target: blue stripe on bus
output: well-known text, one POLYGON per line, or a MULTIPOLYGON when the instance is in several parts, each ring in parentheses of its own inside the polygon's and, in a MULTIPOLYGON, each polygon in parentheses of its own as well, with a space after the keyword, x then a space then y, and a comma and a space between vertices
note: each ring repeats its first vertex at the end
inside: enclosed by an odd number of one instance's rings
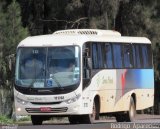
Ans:
POLYGON ((142 89, 154 88, 154 74, 153 69, 128 69, 126 73, 125 84, 125 89, 130 89, 130 88, 134 89, 141 88, 139 89, 143 88, 142 89))

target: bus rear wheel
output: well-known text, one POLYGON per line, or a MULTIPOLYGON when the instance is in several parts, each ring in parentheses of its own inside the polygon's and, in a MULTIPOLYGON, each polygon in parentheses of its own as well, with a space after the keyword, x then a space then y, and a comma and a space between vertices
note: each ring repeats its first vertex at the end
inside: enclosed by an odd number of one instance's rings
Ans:
POLYGON ((131 97, 130 100, 129 111, 125 114, 120 114, 116 115, 116 118, 117 122, 125 122, 123 121, 128 122, 133 122, 135 118, 136 112, 136 108, 135 103, 133 97, 131 97))
POLYGON ((127 117, 123 114, 119 114, 117 115, 116 116, 116 121, 119 122, 124 122, 125 121, 125 117, 127 117))
POLYGON ((31 115, 31 120, 33 125, 42 125, 43 121, 44 120, 40 117, 35 115, 31 115))
POLYGON ((136 114, 136 108, 135 103, 133 97, 131 97, 130 100, 130 104, 129 111, 127 113, 126 121, 129 122, 133 122, 135 118, 136 114))

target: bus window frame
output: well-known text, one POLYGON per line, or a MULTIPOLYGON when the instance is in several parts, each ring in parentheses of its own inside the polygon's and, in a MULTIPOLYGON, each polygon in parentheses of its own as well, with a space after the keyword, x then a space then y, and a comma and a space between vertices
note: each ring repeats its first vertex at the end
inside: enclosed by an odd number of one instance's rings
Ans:
MULTIPOLYGON (((130 42, 132 43, 127 42, 129 43, 123 42, 103 42, 97 41, 94 41, 90 42, 86 42, 83 44, 88 43, 89 43, 90 47, 90 55, 92 63, 92 68, 91 72, 96 70, 109 69, 149 69, 153 68, 153 60, 151 48, 151 44, 145 43, 138 43, 130 42), (102 53, 104 52, 105 54, 106 50, 106 45, 110 45, 111 46, 112 56, 112 66, 114 67, 110 68, 107 68, 106 63, 106 55, 104 54, 102 54, 102 60, 103 66, 102 68, 98 67, 99 65, 98 63, 96 68, 95 69, 93 62, 94 62, 93 59, 93 45, 94 43, 98 43, 95 45, 98 46, 97 44, 101 44, 101 49, 102 53), (120 68, 116 68, 115 65, 114 56, 115 56, 113 52, 113 44, 120 44, 121 48, 122 65, 122 67, 120 68), (152 65, 151 62, 149 67, 144 67, 143 62, 142 50, 141 46, 143 45, 147 45, 147 52, 149 52, 148 55, 149 61, 152 61, 152 65), (130 59, 131 67, 125 67, 124 62, 124 47, 125 45, 129 45, 130 47, 129 46, 130 54, 130 59), (137 59, 136 56, 137 58, 136 54, 135 57, 134 56, 136 53, 136 48, 134 47, 138 46, 139 55, 140 67, 137 67, 137 59), (133 48, 135 51, 135 52, 134 54, 133 48)), ((96 55, 97 58, 100 56, 96 55)), ((98 49, 97 52, 98 54, 98 49)))

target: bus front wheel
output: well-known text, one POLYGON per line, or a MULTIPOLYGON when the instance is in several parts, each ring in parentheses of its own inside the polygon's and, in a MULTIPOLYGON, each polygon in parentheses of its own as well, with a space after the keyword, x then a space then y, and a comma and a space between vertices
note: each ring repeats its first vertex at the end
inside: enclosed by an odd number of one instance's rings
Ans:
POLYGON ((89 114, 85 116, 85 121, 86 119, 85 123, 91 124, 95 122, 95 120, 98 120, 99 118, 99 112, 100 108, 99 110, 99 105, 98 101, 94 101, 92 110, 92 114, 89 114))
POLYGON ((31 120, 33 125, 42 125, 43 119, 40 117, 35 115, 31 115, 31 120))
POLYGON ((80 116, 69 116, 68 119, 71 125, 72 124, 78 124, 82 122, 79 120, 81 120, 80 116))

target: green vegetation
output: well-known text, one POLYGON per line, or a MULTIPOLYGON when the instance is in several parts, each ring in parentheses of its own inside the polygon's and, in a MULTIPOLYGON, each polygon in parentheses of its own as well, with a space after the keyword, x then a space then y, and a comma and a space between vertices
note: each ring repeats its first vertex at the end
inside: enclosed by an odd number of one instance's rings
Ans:
POLYGON ((29 116, 23 116, 25 117, 21 117, 18 121, 18 122, 31 121, 31 117, 29 116))
POLYGON ((2 40, 4 45, 3 48, 3 56, 5 57, 14 53, 15 53, 17 44, 23 39, 28 36, 28 31, 27 29, 22 27, 21 18, 21 16, 20 5, 14 0, 13 1, 7 8, 7 10, 5 14, 3 20, 4 18, 5 23, 3 24, 2 31, 3 31, 2 36, 4 38, 0 39, 2 40))
POLYGON ((9 117, 4 116, 0 116, 0 125, 9 124, 13 124, 14 123, 13 120, 8 118, 9 117))
POLYGON ((27 37, 28 33, 28 31, 26 28, 22 27, 21 18, 21 12, 20 5, 14 0, 8 5, 2 0, 2 3, 4 4, 1 5, 1 0, 0 3, 1 8, 0 9, 0 36, 1 52, 0 61, 2 65, 0 65, 0 75, 1 73, 0 80, 0 106, 1 104, 0 110, 0 114, 10 116, 12 115, 13 107, 13 83, 12 81, 14 73, 14 69, 9 69, 10 65, 9 60, 10 55, 15 53, 17 44, 24 38, 27 37))
POLYGON ((2 115, 0 115, 0 125, 9 125, 10 124, 11 125, 16 124, 20 124, 26 122, 30 122, 31 120, 30 116, 26 116, 22 117, 21 115, 20 119, 19 117, 17 121, 14 120, 6 116, 2 115))

